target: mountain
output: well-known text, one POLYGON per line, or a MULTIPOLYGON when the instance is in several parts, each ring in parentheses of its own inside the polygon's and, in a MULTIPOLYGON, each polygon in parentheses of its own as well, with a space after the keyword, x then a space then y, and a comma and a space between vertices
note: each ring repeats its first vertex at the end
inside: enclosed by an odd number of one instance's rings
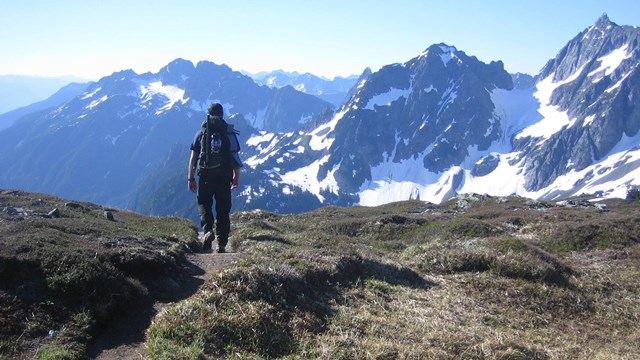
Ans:
POLYGON ((638 185, 640 146, 640 103, 634 100, 640 98, 640 29, 629 26, 617 26, 604 14, 596 24, 581 33, 564 47, 556 57, 548 62, 538 76, 536 97, 542 103, 538 111, 544 118, 517 135, 514 144, 514 151, 520 151, 526 189, 547 197, 584 192, 608 194, 623 192, 628 185, 638 185))
MULTIPOLYGON (((267 146, 258 137, 249 141, 268 150, 248 159, 247 163, 268 173, 285 187, 297 188, 315 195, 320 201, 345 205, 357 203, 370 204, 377 197, 385 197, 379 202, 406 199, 420 186, 448 170, 450 166, 464 161, 470 148, 485 150, 500 137, 499 118, 493 114, 490 92, 496 89, 512 90, 511 76, 505 71, 501 62, 485 64, 450 46, 439 44, 430 47, 417 57, 403 64, 389 65, 372 74, 365 73, 351 93, 351 97, 331 120, 297 137, 282 139, 267 146), (306 161, 300 161, 300 156, 285 156, 294 152, 305 155, 306 161), (406 189, 391 188, 399 184, 406 189), (387 197, 394 192, 396 199, 387 197), (379 193, 385 187, 389 192, 379 193)), ((453 194, 445 189, 439 196, 438 202, 453 194)), ((450 174, 451 181, 460 181, 459 177, 450 174)), ((262 193, 256 192, 252 197, 260 197, 262 193)))
POLYGON ((72 77, 43 77, 15 75, 0 75, 0 114, 41 101, 46 99, 63 87, 73 82, 87 82, 84 80, 72 77))
POLYGON ((55 93, 46 99, 26 106, 21 107, 0 115, 0 131, 7 128, 12 125, 15 121, 24 116, 31 113, 53 107, 57 106, 81 94, 89 85, 89 83, 70 83, 60 89, 55 93))
POLYGON ((203 120, 208 105, 215 100, 223 104, 227 115, 238 113, 246 119, 248 131, 293 131, 332 105, 313 96, 296 91, 290 88, 274 89, 258 85, 250 78, 225 66, 203 61, 195 66, 190 62, 178 58, 156 73, 137 74, 130 70, 117 72, 89 85, 84 92, 54 109, 47 109, 25 115, 12 126, 0 132, 0 187, 26 189, 114 206, 125 207, 148 174, 161 165, 175 145, 187 147, 203 120))
POLYGON ((449 44, 435 44, 406 62, 387 65, 374 72, 367 68, 347 92, 339 108, 289 86, 274 88, 257 84, 249 77, 212 62, 193 63, 178 59, 155 74, 116 73, 90 86, 84 93, 52 111, 28 114, 22 121, 0 133, 0 168, 0 187, 16 187, 129 208, 151 214, 194 217, 193 195, 186 191, 184 180, 189 144, 209 102, 223 102, 227 115, 241 132, 242 156, 245 162, 240 188, 235 191, 234 210, 263 208, 278 212, 301 212, 327 205, 375 205, 413 198, 439 203, 463 193, 483 193, 500 196, 515 194, 530 198, 556 200, 585 195, 595 198, 625 197, 629 188, 640 185, 640 117, 637 105, 640 55, 638 39, 640 28, 617 25, 604 15, 596 23, 575 36, 537 75, 507 74, 501 61, 483 62, 449 44))
MULTIPOLYGON (((439 203, 461 193, 515 194, 540 199, 559 199, 586 194, 596 197, 625 197, 628 187, 639 186, 640 114, 637 104, 640 55, 638 38, 640 29, 630 26, 619 26, 603 15, 595 24, 576 36, 533 78, 522 74, 508 75, 500 62, 482 63, 476 58, 445 44, 434 45, 418 56, 404 63, 388 65, 359 82, 347 101, 328 122, 295 137, 279 138, 266 134, 249 140, 262 151, 248 160, 254 169, 260 169, 290 193, 294 188, 314 195, 324 204, 354 205, 374 205, 413 198, 439 203), (292 153, 304 154, 305 162, 301 163, 298 156, 285 156, 292 153)), ((259 191, 253 191, 252 198, 267 196, 259 191)))
POLYGON ((281 70, 276 70, 269 72, 263 72, 256 74, 246 74, 253 78, 257 83, 271 87, 280 88, 290 86, 299 91, 316 96, 337 106, 341 106, 346 94, 353 86, 357 80, 357 76, 340 77, 335 77, 331 80, 308 73, 300 74, 297 72, 288 72, 281 70))
POLYGON ((517 74, 512 74, 512 81, 514 89, 525 90, 530 88, 535 85, 535 78, 532 76, 528 74, 520 73, 515 73, 517 74))

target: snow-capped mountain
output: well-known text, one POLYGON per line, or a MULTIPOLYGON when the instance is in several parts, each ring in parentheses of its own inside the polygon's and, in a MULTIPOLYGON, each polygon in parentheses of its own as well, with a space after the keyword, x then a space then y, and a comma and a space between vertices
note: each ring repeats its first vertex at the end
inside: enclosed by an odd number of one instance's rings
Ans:
POLYGON ((598 197, 624 197, 628 187, 640 185, 640 72, 640 29, 630 26, 618 26, 605 16, 576 36, 534 77, 523 74, 507 74, 501 61, 485 63, 448 44, 435 44, 406 62, 387 65, 374 73, 367 68, 345 95, 345 99, 338 108, 289 86, 279 88, 257 85, 252 79, 225 66, 203 61, 196 66, 182 59, 170 63, 157 74, 116 73, 91 85, 84 93, 52 111, 28 114, 16 125, 0 133, 0 187, 14 187, 129 208, 149 214, 193 216, 194 200, 184 183, 189 144, 210 101, 222 102, 231 122, 239 129, 245 166, 234 204, 236 210, 260 208, 283 212, 299 212, 325 205, 374 205, 413 198, 439 203, 461 193, 516 194, 533 198, 557 199, 586 193, 598 197))
POLYGON ((640 164, 640 81, 640 28, 628 26, 617 26, 604 14, 595 24, 578 35, 565 46, 556 57, 548 62, 539 75, 533 96, 540 103, 535 113, 542 118, 515 135, 514 148, 523 169, 524 194, 548 198, 585 193, 597 193, 603 196, 624 196, 627 186, 639 184, 640 164))
POLYGON ((358 78, 357 76, 337 77, 330 79, 319 77, 309 73, 300 74, 297 72, 288 72, 281 70, 276 70, 269 72, 263 72, 256 74, 246 74, 253 78, 259 84, 275 88, 280 88, 290 86, 299 91, 316 96, 337 106, 341 105, 347 93, 353 86, 358 78))
MULTIPOLYGON (((637 27, 615 25, 604 15, 596 23, 569 42, 535 79, 507 74, 499 61, 485 64, 454 47, 441 44, 432 46, 415 58, 401 64, 389 65, 361 80, 347 102, 329 122, 293 137, 283 138, 267 133, 251 138, 248 142, 262 151, 247 162, 257 169, 262 169, 287 192, 297 189, 314 195, 323 203, 374 205, 412 198, 440 202, 460 193, 472 192, 499 195, 519 194, 527 197, 553 199, 587 193, 605 197, 624 197, 629 186, 640 184, 640 113, 638 106, 640 52, 637 27), (302 153, 308 161, 302 165, 299 159, 302 153)), ((252 198, 261 196, 260 191, 253 191, 252 198)))
POLYGON ((281 139, 275 146, 270 135, 252 138, 249 143, 273 151, 264 151, 247 162, 257 168, 275 169, 279 181, 316 195, 321 202, 334 199, 340 203, 358 203, 366 205, 405 199, 413 196, 440 201, 451 195, 451 190, 432 183, 445 175, 443 182, 460 181, 449 169, 450 165, 464 162, 471 147, 481 152, 501 137, 499 119, 492 111, 490 92, 496 89, 512 90, 511 77, 500 62, 484 64, 451 46, 441 44, 430 47, 417 57, 405 63, 385 66, 377 72, 361 78, 348 101, 330 121, 294 139, 281 139), (297 157, 285 156, 294 152, 301 153, 312 160, 302 166, 289 166, 289 158, 297 164, 297 157), (437 188, 432 196, 427 195, 429 188, 437 188))
POLYGON ((275 89, 257 85, 252 79, 223 65, 200 61, 195 67, 191 62, 179 59, 170 63, 157 73, 137 74, 130 70, 115 73, 92 84, 81 94, 55 108, 26 115, 13 126, 0 132, 0 187, 26 189, 122 207, 126 206, 133 194, 151 172, 164 161, 175 143, 187 148, 202 123, 208 105, 215 101, 223 103, 226 116, 237 113, 248 123, 237 126, 266 131, 290 131, 298 128, 332 105, 313 96, 296 91, 291 88, 275 89))

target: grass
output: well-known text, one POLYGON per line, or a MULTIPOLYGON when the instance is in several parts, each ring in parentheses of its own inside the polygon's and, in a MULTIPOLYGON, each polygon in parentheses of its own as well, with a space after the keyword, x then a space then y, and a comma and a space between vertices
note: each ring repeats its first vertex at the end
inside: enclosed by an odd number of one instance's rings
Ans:
POLYGON ((79 359, 85 357, 88 346, 92 340, 111 320, 142 304, 148 303, 163 295, 162 280, 177 274, 178 264, 186 252, 197 247, 193 225, 184 219, 145 217, 131 212, 108 209, 88 203, 71 202, 50 196, 19 191, 0 191, 0 340, 0 358, 79 359), (113 222, 104 215, 109 210, 113 215, 113 222), (49 214, 56 208, 58 215, 49 214))
POLYGON ((236 267, 212 277, 201 293, 159 315, 148 332, 148 357, 161 359, 171 353, 190 353, 184 358, 217 358, 424 359, 494 359, 635 358, 640 336, 635 324, 640 319, 638 227, 639 208, 624 202, 610 203, 608 210, 568 208, 517 198, 497 199, 485 196, 462 210, 453 202, 437 206, 413 201, 372 208, 326 208, 300 215, 278 215, 262 211, 234 214, 232 247, 244 257, 236 267), (593 234, 612 234, 597 246, 564 246, 591 242, 593 234), (585 224, 594 224, 599 231, 585 231, 585 224))
MULTIPOLYGON (((298 215, 284 215, 261 211, 234 213, 229 247, 240 259, 232 267, 212 275, 195 295, 164 308, 154 319, 146 334, 146 356, 151 359, 520 359, 634 359, 640 346, 640 273, 640 208, 637 202, 611 201, 604 210, 595 207, 573 208, 515 197, 474 196, 435 205, 413 200, 372 208, 363 207, 345 208, 329 207, 298 215)), ((81 337, 123 306, 119 298, 104 302, 106 290, 91 287, 97 277, 128 299, 137 294, 154 297, 154 279, 142 270, 148 267, 157 279, 171 275, 180 252, 192 246, 193 230, 178 219, 162 219, 156 226, 153 219, 116 211, 117 226, 103 219, 102 210, 83 203, 83 209, 62 212, 69 222, 35 219, 37 232, 25 237, 19 220, 3 228, 12 240, 13 257, 3 250, 0 273, 7 281, 0 293, 4 314, 16 313, 30 320, 8 338, 14 341, 24 332, 18 346, 3 335, 0 350, 4 356, 22 354, 35 343, 38 358, 82 358, 88 340, 81 337), (64 287, 83 289, 77 303, 64 297, 64 287), (52 337, 46 331, 65 328, 70 332, 52 337), (29 298, 34 289, 48 297, 29 298), (56 255, 48 259, 41 247, 56 255), (75 251, 53 251, 58 246, 75 251)), ((5 314, 2 329, 11 321, 5 314)))

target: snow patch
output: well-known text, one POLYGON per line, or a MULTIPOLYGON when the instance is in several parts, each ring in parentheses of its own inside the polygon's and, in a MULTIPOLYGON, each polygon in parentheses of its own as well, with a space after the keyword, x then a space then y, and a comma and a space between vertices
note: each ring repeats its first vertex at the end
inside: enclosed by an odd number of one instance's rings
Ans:
POLYGON ((265 162, 270 158, 274 156, 278 155, 277 152, 273 152, 276 146, 281 139, 274 134, 262 131, 259 135, 255 135, 250 138, 247 142, 247 146, 254 146, 259 153, 259 154, 251 157, 244 162, 251 167, 255 167, 265 162))
POLYGON ((492 172, 487 175, 479 177, 472 176, 470 168, 464 170, 465 176, 465 180, 463 185, 458 192, 463 193, 478 193, 482 194, 486 193, 495 196, 507 196, 513 194, 519 194, 525 196, 528 194, 524 186, 525 180, 521 173, 521 163, 510 164, 518 157, 518 153, 510 153, 508 154, 494 154, 499 160, 498 166, 492 172))
MULTIPOLYGON (((275 136, 276 135, 272 133, 268 133, 264 131, 260 131, 260 135, 254 135, 249 138, 246 143, 249 146, 257 146, 261 143, 268 142, 272 140, 275 136)), ((261 151, 263 150, 261 149, 257 149, 261 151)))
POLYGON ((457 59, 457 57, 454 53, 458 50, 455 47, 440 45, 440 49, 444 52, 440 55, 440 57, 442 61, 445 66, 453 59, 457 59))
POLYGON ((605 90, 606 93, 610 93, 614 91, 619 88, 629 75, 631 75, 633 71, 630 71, 622 77, 622 79, 617 82, 617 83, 610 87, 605 90))
POLYGON ((388 92, 381 94, 375 96, 370 99, 364 109, 375 110, 373 106, 389 106, 392 102, 397 100, 403 96, 407 100, 411 92, 411 88, 407 89, 403 89, 391 88, 388 92))
POLYGON ((587 116, 584 121, 583 126, 587 126, 593 122, 596 116, 594 115, 589 115, 591 116, 587 116))
POLYGON ((332 120, 320 126, 310 133, 311 137, 309 144, 310 148, 315 151, 319 151, 330 148, 334 140, 333 138, 329 137, 335 128, 337 124, 343 117, 347 113, 349 109, 347 108, 340 112, 335 114, 332 120))
POLYGON ((538 101, 540 105, 538 111, 541 116, 541 120, 529 126, 516 135, 517 139, 528 137, 543 138, 543 141, 548 139, 552 135, 558 132, 565 126, 570 127, 575 123, 576 119, 570 119, 566 111, 560 111, 558 106, 550 105, 550 99, 553 92, 558 87, 573 81, 580 75, 585 65, 584 65, 573 74, 565 80, 557 82, 553 82, 554 73, 543 80, 539 82, 536 86, 537 91, 533 95, 538 101))
POLYGON ((102 88, 100 87, 99 87, 93 91, 93 92, 85 94, 81 99, 87 99, 96 95, 102 88))
POLYGON ((631 57, 631 53, 628 51, 629 45, 625 44, 619 48, 612 51, 608 54, 596 60, 600 62, 600 67, 593 71, 588 74, 588 76, 592 76, 603 71, 605 76, 609 76, 619 67, 623 60, 627 59, 631 57))
POLYGON ((339 166, 335 166, 322 181, 318 181, 318 173, 321 165, 325 164, 329 159, 329 155, 327 155, 322 158, 305 167, 292 171, 280 175, 283 183, 298 187, 305 191, 312 193, 322 202, 325 198, 319 193, 323 190, 327 190, 337 195, 338 186, 333 174, 339 166))
POLYGON ((171 109, 178 101, 184 104, 189 100, 184 98, 185 90, 172 85, 163 85, 161 81, 157 81, 147 84, 149 85, 140 85, 139 90, 142 98, 142 102, 150 101, 155 95, 163 95, 167 100, 166 104, 157 111, 156 115, 171 109))
POLYGON ((88 110, 89 110, 94 108, 100 104, 108 99, 108 96, 105 95, 99 99, 92 101, 89 105, 84 108, 88 110))
POLYGON ((376 166, 371 169, 371 181, 364 183, 359 190, 359 205, 366 206, 375 206, 391 202, 398 201, 407 200, 411 197, 415 198, 417 195, 422 200, 434 202, 441 202, 447 191, 439 191, 443 185, 442 179, 447 177, 448 173, 442 174, 433 173, 424 168, 423 162, 425 157, 429 152, 429 148, 417 156, 397 162, 393 162, 388 160, 376 166))

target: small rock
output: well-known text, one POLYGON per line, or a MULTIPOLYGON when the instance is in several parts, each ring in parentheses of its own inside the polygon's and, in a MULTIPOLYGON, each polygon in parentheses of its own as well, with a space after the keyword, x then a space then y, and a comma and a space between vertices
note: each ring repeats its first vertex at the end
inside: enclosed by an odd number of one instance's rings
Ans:
POLYGON ((47 215, 54 218, 58 218, 60 215, 60 210, 58 208, 54 208, 54 209, 50 211, 47 215))
POLYGON ((593 205, 599 210, 603 212, 607 212, 609 211, 606 206, 606 205, 601 203, 597 203, 593 205))
POLYGON ((466 199, 459 199, 456 204, 457 207, 462 209, 466 209, 470 207, 470 202, 466 199))
POLYGON ((104 211, 104 215, 108 220, 113 221, 114 221, 114 217, 112 212, 110 211, 104 211))
POLYGON ((65 207, 71 208, 72 209, 79 209, 83 207, 80 204, 72 202, 67 202, 66 204, 65 202, 65 207))
POLYGON ((16 208, 10 207, 4 207, 2 210, 2 212, 4 212, 11 216, 16 216, 19 214, 16 208))

